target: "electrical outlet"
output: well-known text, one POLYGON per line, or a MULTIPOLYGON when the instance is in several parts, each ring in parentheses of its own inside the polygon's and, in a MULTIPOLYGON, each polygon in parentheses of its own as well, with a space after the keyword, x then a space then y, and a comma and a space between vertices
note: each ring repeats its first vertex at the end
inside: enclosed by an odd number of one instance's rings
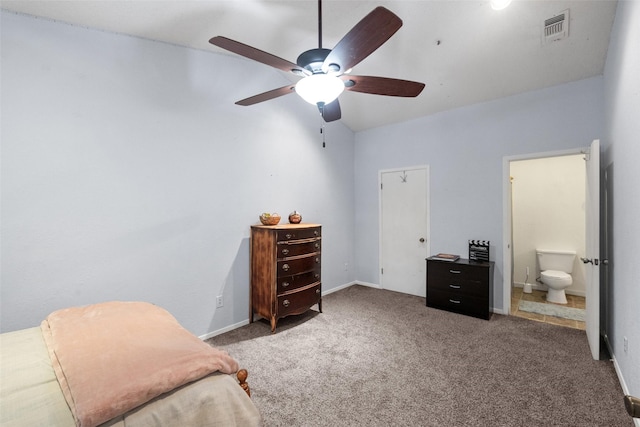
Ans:
POLYGON ((218 308, 223 307, 224 303, 223 300, 223 296, 221 295, 216 297, 216 307, 218 308))
POLYGON ((629 352, 628 351, 628 339, 625 335, 623 338, 623 348, 625 353, 629 352))

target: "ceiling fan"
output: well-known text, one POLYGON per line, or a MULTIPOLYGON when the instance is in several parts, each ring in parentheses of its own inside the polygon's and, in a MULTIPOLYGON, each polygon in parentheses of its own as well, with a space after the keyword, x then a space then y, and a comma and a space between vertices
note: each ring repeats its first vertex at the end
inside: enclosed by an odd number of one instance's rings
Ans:
POLYGON ((308 102, 317 105, 324 120, 329 122, 341 119, 341 111, 338 97, 343 90, 380 95, 403 97, 417 97, 421 92, 426 84, 412 81, 382 77, 349 75, 351 69, 367 57, 390 38, 402 25, 402 19, 384 7, 377 7, 353 27, 336 45, 333 50, 322 48, 322 3, 318 0, 318 48, 308 50, 299 55, 296 64, 240 42, 221 36, 210 38, 210 43, 226 50, 284 71, 304 77, 295 84, 286 85, 236 102, 237 105, 248 106, 295 92, 308 102))

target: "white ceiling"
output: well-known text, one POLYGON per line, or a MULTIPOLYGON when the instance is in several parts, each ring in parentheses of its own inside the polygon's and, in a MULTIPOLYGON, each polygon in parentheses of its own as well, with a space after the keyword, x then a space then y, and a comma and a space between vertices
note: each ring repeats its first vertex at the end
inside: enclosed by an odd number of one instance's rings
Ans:
MULTIPOLYGON (((424 82, 427 86, 418 98, 397 98, 349 92, 341 94, 342 122, 355 132, 464 106, 603 74, 611 27, 615 16, 616 2, 612 0, 584 1, 514 0, 506 10, 494 11, 487 0, 424 0, 348 1, 324 0, 323 5, 323 47, 332 48, 356 23, 377 6, 385 6, 401 18, 405 24, 390 40, 353 69, 352 74, 390 77, 424 82), (544 20, 570 9, 570 38, 544 45, 542 35, 544 20)), ((313 0, 186 0, 159 1, 151 0, 45 0, 2 1, 0 6, 4 9, 111 32, 131 35, 223 54, 231 54, 208 43, 211 36, 222 35, 252 46, 293 62, 302 51, 318 47, 317 1, 313 0)), ((237 98, 242 99, 257 93, 246 93, 238 86, 237 98)), ((296 76, 282 73, 294 81, 296 76)), ((265 86, 264 91, 276 88, 265 86)))

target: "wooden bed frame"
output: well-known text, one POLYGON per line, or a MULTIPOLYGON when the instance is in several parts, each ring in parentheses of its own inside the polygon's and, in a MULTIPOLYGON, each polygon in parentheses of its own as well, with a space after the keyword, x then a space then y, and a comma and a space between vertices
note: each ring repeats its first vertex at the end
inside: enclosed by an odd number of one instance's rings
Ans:
POLYGON ((250 388, 246 380, 248 376, 248 371, 245 369, 241 369, 237 372, 236 376, 239 382, 239 384, 247 394, 250 398, 251 396, 250 388))

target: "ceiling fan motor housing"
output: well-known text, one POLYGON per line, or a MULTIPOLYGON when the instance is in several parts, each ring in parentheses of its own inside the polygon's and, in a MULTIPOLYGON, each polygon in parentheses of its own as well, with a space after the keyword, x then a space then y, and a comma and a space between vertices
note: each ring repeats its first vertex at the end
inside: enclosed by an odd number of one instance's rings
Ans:
POLYGON ((320 48, 316 48, 304 52, 298 56, 296 63, 301 67, 313 73, 314 74, 319 73, 323 73, 322 66, 326 58, 331 51, 330 49, 320 48))

